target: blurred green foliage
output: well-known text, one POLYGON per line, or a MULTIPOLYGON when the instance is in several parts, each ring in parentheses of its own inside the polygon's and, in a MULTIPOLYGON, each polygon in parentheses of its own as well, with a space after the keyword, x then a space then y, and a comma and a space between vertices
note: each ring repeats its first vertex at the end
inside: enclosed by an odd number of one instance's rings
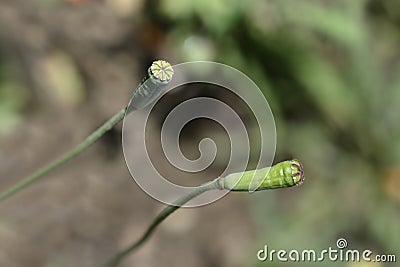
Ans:
MULTIPOLYGON (((305 166, 306 182, 299 188, 259 193, 247 196, 258 238, 245 254, 250 256, 242 266, 280 266, 280 263, 260 263, 256 261, 256 252, 266 244, 271 248, 324 249, 335 246, 337 238, 347 238, 350 248, 369 249, 377 253, 398 254, 400 250, 400 52, 400 0, 217 0, 171 0, 147 1, 131 0, 83 1, 37 0, 42 6, 27 7, 21 11, 7 14, 17 22, 3 28, 4 36, 30 36, 34 40, 30 46, 16 37, 18 59, 10 62, 0 57, 0 134, 10 132, 20 120, 22 111, 31 111, 27 104, 47 105, 68 110, 85 104, 89 97, 93 102, 109 97, 101 107, 109 107, 118 90, 126 90, 135 69, 157 52, 172 62, 195 60, 212 60, 231 65, 251 77, 263 91, 275 116, 278 139, 276 161, 297 157, 305 166), (53 29, 54 20, 45 20, 46 13, 62 14, 66 17, 53 29), (31 81, 22 81, 15 73, 19 71, 31 81), (38 29, 50 23, 42 34, 38 29), (136 27, 129 28, 125 23, 133 23, 136 27), (21 60, 26 63, 15 66, 21 60), (126 83, 117 83, 125 78, 126 83)), ((354 266, 347 263, 336 262, 334 266, 354 266)), ((327 261, 318 266, 332 266, 327 261)), ((310 264, 294 263, 296 267, 310 264)))
POLYGON ((17 125, 21 118, 19 113, 25 104, 26 98, 16 80, 15 73, 15 69, 13 65, 8 62, 0 62, 0 134, 6 133, 10 131, 17 125))
MULTIPOLYGON (((250 199, 255 221, 258 225, 259 240, 258 244, 261 248, 265 243, 274 248, 333 248, 338 237, 346 237, 352 248, 368 248, 378 253, 395 253, 400 251, 400 221, 399 202, 400 188, 396 187, 400 178, 398 170, 389 180, 387 171, 400 168, 400 63, 399 59, 400 35, 400 6, 398 1, 391 0, 379 1, 326 1, 298 0, 245 1, 231 0, 218 1, 162 0, 155 15, 170 20, 169 42, 171 47, 179 47, 175 51, 182 60, 214 60, 234 66, 252 78, 265 93, 275 116, 278 134, 277 160, 295 157, 305 163, 306 183, 297 190, 291 190, 255 195, 250 199)), ((338 263, 334 266, 346 266, 348 263, 338 263)), ((267 266, 279 266, 279 263, 271 263, 267 266)), ((297 262, 296 266, 308 266, 297 262)))

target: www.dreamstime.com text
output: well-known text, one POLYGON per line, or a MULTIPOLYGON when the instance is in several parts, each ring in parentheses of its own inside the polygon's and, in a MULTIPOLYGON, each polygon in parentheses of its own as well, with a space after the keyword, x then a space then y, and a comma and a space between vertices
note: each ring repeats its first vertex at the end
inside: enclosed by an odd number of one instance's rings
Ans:
POLYGON ((335 262, 339 261, 346 262, 358 262, 362 261, 369 262, 396 262, 396 254, 376 254, 368 249, 363 250, 351 249, 345 249, 348 245, 347 240, 343 238, 339 238, 336 243, 336 248, 329 247, 320 251, 311 249, 301 250, 293 249, 289 251, 281 249, 282 250, 269 249, 266 244, 263 249, 258 250, 257 255, 257 259, 260 261, 274 261, 289 262, 287 261, 296 262, 321 262, 330 261, 335 262))

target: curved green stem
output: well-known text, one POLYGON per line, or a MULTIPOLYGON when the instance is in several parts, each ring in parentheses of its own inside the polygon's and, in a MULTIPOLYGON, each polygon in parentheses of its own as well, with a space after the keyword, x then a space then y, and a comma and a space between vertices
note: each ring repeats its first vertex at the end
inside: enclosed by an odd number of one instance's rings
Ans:
POLYGON ((188 194, 182 197, 173 203, 173 205, 168 206, 158 214, 151 224, 140 238, 130 246, 113 257, 104 267, 114 267, 118 265, 124 258, 137 249, 146 242, 151 235, 160 223, 164 221, 166 218, 183 205, 192 199, 207 191, 215 189, 222 189, 219 182, 219 178, 212 181, 195 188, 195 189, 188 194))
POLYGON ((129 106, 124 108, 107 121, 90 135, 80 144, 68 152, 58 158, 7 190, 0 193, 0 201, 4 200, 32 183, 52 170, 58 167, 77 155, 87 148, 95 142, 114 126, 123 119, 125 114, 140 108, 143 108, 155 100, 162 92, 161 88, 170 82, 174 71, 168 62, 161 60, 157 60, 152 63, 148 70, 148 74, 137 87, 131 99, 131 102, 129 106))
POLYGON ((112 117, 90 135, 81 143, 77 146, 71 150, 44 167, 40 169, 25 179, 5 191, 0 193, 0 201, 1 201, 11 196, 40 178, 52 170, 63 164, 72 158, 80 153, 91 145, 95 142, 114 126, 123 119, 125 114, 126 108, 124 108, 117 113, 112 117))
POLYGON ((279 163, 271 167, 267 167, 262 169, 245 171, 246 172, 234 173, 223 177, 219 177, 212 181, 195 188, 188 194, 179 199, 159 213, 158 215, 140 238, 130 246, 113 257, 104 267, 116 267, 120 261, 144 244, 154 231, 158 225, 176 210, 189 201, 199 195, 207 191, 215 189, 234 191, 246 191, 251 192, 271 189, 291 187, 301 185, 304 180, 304 171, 301 163, 297 160, 287 160, 279 163), (258 187, 253 187, 255 183, 258 187))

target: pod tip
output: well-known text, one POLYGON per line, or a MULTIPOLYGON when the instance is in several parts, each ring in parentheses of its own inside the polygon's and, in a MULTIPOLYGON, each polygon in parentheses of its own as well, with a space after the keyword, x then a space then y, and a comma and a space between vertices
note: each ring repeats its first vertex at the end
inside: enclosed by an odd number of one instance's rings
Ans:
POLYGON ((301 185, 304 181, 305 179, 303 167, 301 163, 297 160, 295 159, 291 161, 292 175, 294 181, 296 185, 301 185))
POLYGON ((166 61, 162 60, 158 60, 153 62, 149 69, 149 74, 154 78, 158 80, 163 83, 168 83, 171 79, 174 73, 174 71, 171 65, 171 64, 166 61))

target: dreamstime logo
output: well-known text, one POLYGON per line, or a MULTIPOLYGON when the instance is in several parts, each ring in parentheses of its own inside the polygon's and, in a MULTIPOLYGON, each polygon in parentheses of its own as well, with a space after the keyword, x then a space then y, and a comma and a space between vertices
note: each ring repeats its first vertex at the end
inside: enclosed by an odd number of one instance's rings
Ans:
MULTIPOLYGON (((213 62, 200 61, 184 63, 173 66, 174 74, 173 78, 165 87, 160 97, 147 107, 127 113, 124 119, 122 139, 124 156, 129 170, 136 183, 150 196, 166 204, 173 204, 174 200, 189 193, 193 188, 176 184, 174 184, 161 174, 153 163, 157 160, 150 157, 146 141, 146 129, 150 115, 157 103, 166 93, 171 92, 178 87, 194 85, 198 87, 209 85, 218 86, 216 90, 227 90, 245 103, 255 119, 260 136, 259 154, 256 169, 271 166, 275 152, 276 140, 276 130, 273 116, 267 101, 261 91, 251 79, 241 72, 229 66, 213 62)), ((245 171, 249 162, 250 150, 250 144, 248 131, 240 116, 236 113, 234 108, 216 98, 203 96, 191 98, 176 105, 168 114, 162 124, 161 135, 162 152, 170 165, 179 170, 188 174, 200 172, 210 167, 217 155, 217 146, 212 138, 204 138, 198 143, 199 157, 193 160, 186 157, 180 148, 180 136, 183 129, 187 124, 197 119, 206 119, 214 121, 224 128, 229 138, 230 146, 230 156, 228 164, 221 175, 225 175, 233 172, 245 171)), ((204 205, 212 202, 227 194, 228 190, 212 190, 186 203, 183 207, 191 207, 204 205)), ((210 177, 210 181, 217 177, 210 177)))
POLYGON ((289 251, 285 250, 281 250, 269 249, 267 245, 262 249, 257 252, 257 259, 261 261, 278 261, 285 262, 289 261, 294 262, 321 262, 330 261, 335 262, 339 261, 346 262, 358 262, 362 261, 371 262, 396 262, 396 255, 392 254, 375 254, 370 250, 368 249, 361 251, 354 249, 345 249, 349 246, 347 240, 343 238, 339 238, 336 243, 337 249, 330 247, 319 252, 312 249, 301 250, 293 249, 289 251))
POLYGON ((348 245, 347 240, 343 238, 339 238, 336 243, 336 244, 339 249, 343 249, 347 247, 348 245))

